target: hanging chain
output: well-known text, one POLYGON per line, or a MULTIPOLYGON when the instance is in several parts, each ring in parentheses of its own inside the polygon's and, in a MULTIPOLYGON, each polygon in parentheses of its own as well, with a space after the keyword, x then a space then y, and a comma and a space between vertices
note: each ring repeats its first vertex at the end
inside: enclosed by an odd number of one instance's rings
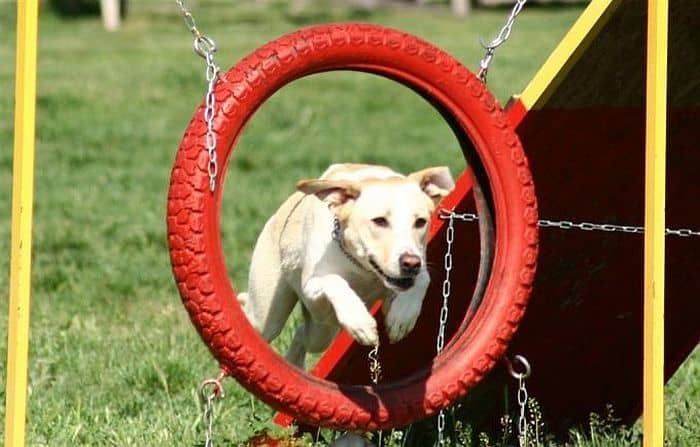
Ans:
MULTIPOLYGON (((439 211, 439 218, 449 221, 446 232, 446 249, 444 259, 445 278, 443 282, 442 293, 443 301, 440 313, 440 322, 436 345, 437 355, 444 349, 445 335, 448 313, 448 301, 451 290, 450 274, 453 266, 452 257, 452 248, 454 240, 454 221, 459 220, 467 222, 474 222, 479 220, 478 215, 473 213, 457 213, 444 208, 439 211)), ((528 397, 525 381, 531 374, 531 368, 529 363, 523 356, 515 355, 513 362, 506 360, 510 375, 518 381, 517 399, 520 411, 518 422, 518 433, 519 447, 527 447, 527 418, 526 414, 528 397), (525 370, 522 372, 516 372, 513 367, 513 363, 520 363, 525 370)), ((587 231, 621 232, 628 233, 644 233, 644 227, 616 225, 612 224, 599 224, 587 222, 578 223, 567 221, 538 220, 538 226, 542 228, 552 227, 565 230, 576 229, 587 231)), ((438 447, 442 447, 446 445, 444 434, 445 428, 445 413, 442 409, 437 416, 438 447)), ((687 229, 666 229, 665 234, 683 237, 700 236, 700 232, 687 229)))
POLYGON ((224 398, 224 391, 221 382, 225 376, 222 372, 217 378, 205 380, 200 384, 199 391, 199 395, 202 406, 203 418, 203 422, 205 426, 205 440, 204 447, 213 447, 213 426, 215 418, 214 401, 218 398, 224 398))
MULTIPOLYGON (((436 344, 436 352, 438 356, 444 348, 445 338, 445 332, 447 324, 449 308, 449 298, 451 291, 451 282, 450 275, 452 268, 452 247, 454 240, 454 219, 459 218, 456 213, 452 213, 447 216, 448 222, 448 226, 446 232, 446 241, 447 245, 444 260, 445 276, 442 287, 442 296, 443 300, 439 318, 439 326, 436 344)), ((437 416, 438 446, 441 447, 445 445, 444 430, 445 432, 445 412, 442 408, 437 416)))
POLYGON ((382 373, 382 369, 381 365, 379 361, 379 342, 377 342, 370 351, 368 355, 370 373, 370 377, 374 385, 378 384, 381 379, 382 373))
POLYGON ((194 37, 193 46, 195 53, 204 59, 206 63, 206 69, 205 74, 208 85, 205 102, 204 119, 207 125, 207 130, 205 140, 209 160, 208 165, 208 172, 211 193, 215 191, 216 183, 216 179, 218 174, 217 147, 217 138, 213 128, 216 100, 214 95, 214 91, 219 75, 220 70, 218 66, 215 62, 214 55, 217 49, 214 40, 204 34, 197 28, 195 20, 191 13, 186 7, 183 0, 175 0, 183 17, 186 27, 194 37))
POLYGON ((475 222, 479 219, 477 214, 471 213, 457 213, 447 209, 441 208, 439 212, 439 217, 444 220, 449 220, 454 219, 461 220, 467 222, 475 222))
POLYGON ((510 36, 515 20, 522 10, 528 0, 516 0, 516 3, 511 11, 510 15, 505 24, 500 31, 496 38, 489 42, 486 42, 480 39, 480 43, 486 52, 480 62, 480 68, 477 74, 478 78, 485 84, 489 66, 494 56, 496 49, 501 45, 507 41, 510 36))
POLYGON ((447 245, 444 260, 445 277, 443 282, 442 291, 442 296, 443 300, 439 318, 439 329, 436 344, 436 350, 437 354, 441 353, 443 349, 445 340, 445 332, 449 310, 448 306, 448 302, 451 291, 451 282, 450 275, 453 263, 452 260, 452 247, 454 240, 454 219, 459 218, 454 214, 448 217, 448 227, 446 233, 446 239, 447 245))
MULTIPOLYGON (((634 234, 644 234, 644 226, 633 226, 610 224, 602 224, 587 222, 581 222, 579 223, 565 220, 561 221, 555 221, 542 219, 538 221, 539 228, 556 228, 564 230, 574 230, 612 232, 620 232, 634 234)), ((470 222, 478 221, 478 215, 471 213, 458 214, 443 208, 440 212, 440 219, 446 219, 453 218, 470 222)), ((664 233, 668 236, 677 236, 681 237, 700 236, 700 231, 696 231, 688 229, 675 229, 667 228, 664 233)))
POLYGON ((214 111, 215 103, 214 89, 218 77, 219 69, 214 60, 213 53, 208 53, 206 56, 207 67, 206 72, 206 76, 208 83, 208 87, 206 97, 206 105, 204 113, 204 117, 207 124, 206 145, 209 158, 208 167, 208 171, 210 183, 210 191, 214 193, 216 184, 216 179, 218 172, 217 151, 216 153, 217 142, 216 135, 213 130, 214 111))
MULTIPOLYGON (((627 233, 644 234, 644 226, 630 226, 610 224, 601 224, 586 222, 577 223, 569 221, 557 221, 541 220, 537 223, 541 228, 554 227, 565 230, 576 229, 588 231, 622 232, 627 233)), ((700 236, 700 231, 695 231, 688 229, 677 229, 665 228, 665 235, 670 236, 688 237, 693 236, 700 236)))
MULTIPOLYGON (((373 346, 373 347, 368 354, 369 365, 370 373, 370 377, 373 384, 376 385, 378 384, 382 377, 382 369, 381 365, 379 361, 379 341, 373 346)), ((377 446, 382 447, 383 439, 383 430, 378 430, 378 442, 377 446)))
POLYGON ((518 435, 519 447, 527 447, 527 427, 528 425, 526 411, 527 408, 528 394, 525 384, 525 380, 531 375, 531 366, 525 357, 520 355, 515 355, 512 361, 505 357, 504 358, 509 374, 518 381, 517 399, 520 412, 518 422, 518 435), (516 363, 522 365, 523 371, 521 372, 515 370, 514 365, 516 363))

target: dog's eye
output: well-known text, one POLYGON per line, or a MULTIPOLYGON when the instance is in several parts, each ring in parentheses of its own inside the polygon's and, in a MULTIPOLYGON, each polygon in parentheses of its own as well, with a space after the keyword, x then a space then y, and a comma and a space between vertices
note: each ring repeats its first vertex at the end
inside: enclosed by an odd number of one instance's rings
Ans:
POLYGON ((389 226, 389 223, 387 219, 383 217, 375 217, 377 218, 373 218, 372 221, 375 225, 380 227, 385 228, 389 226))
POLYGON ((426 226, 427 222, 428 221, 424 218, 419 218, 415 220, 414 226, 415 228, 420 229, 426 226))

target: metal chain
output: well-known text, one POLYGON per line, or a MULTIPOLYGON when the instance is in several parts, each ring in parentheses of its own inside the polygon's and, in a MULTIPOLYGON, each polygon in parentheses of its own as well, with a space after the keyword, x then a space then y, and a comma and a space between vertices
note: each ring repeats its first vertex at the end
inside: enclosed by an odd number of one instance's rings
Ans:
MULTIPOLYGON (((644 234, 644 226, 630 226, 610 224, 601 224, 586 222, 577 223, 569 221, 557 221, 541 220, 537 223, 541 228, 554 227, 565 230, 576 229, 588 231, 622 232, 627 233, 644 234)), ((665 235, 685 237, 696 236, 700 236, 700 231, 695 231, 688 229, 677 229, 665 228, 665 235)))
MULTIPOLYGON (((370 377, 373 384, 377 385, 381 379, 382 373, 382 369, 381 365, 379 361, 379 341, 373 346, 368 355, 370 373, 370 377)), ((383 430, 378 430, 378 442, 377 446, 382 447, 383 439, 383 430)))
MULTIPOLYGON (((570 230, 575 229, 587 231, 620 232, 634 234, 644 234, 644 226, 632 226, 612 224, 602 224, 587 222, 581 222, 579 223, 565 220, 561 221, 555 221, 542 219, 538 221, 539 228, 556 228, 564 230, 570 230)), ((447 219, 451 217, 464 221, 474 222, 478 220, 478 215, 471 213, 458 214, 442 208, 439 215, 441 219, 447 219)), ((696 231, 688 229, 675 229, 667 228, 664 233, 668 236, 677 236, 681 237, 700 236, 700 231, 696 231)))
MULTIPOLYGON (((438 355, 443 350, 448 313, 448 301, 451 290, 450 274, 453 267, 452 256, 452 248, 454 241, 454 220, 470 222, 478 221, 478 215, 473 213, 456 213, 446 209, 441 209, 439 213, 440 218, 447 220, 446 240, 447 244, 444 258, 445 278, 443 282, 442 293, 443 301, 440 316, 440 323, 437 341, 437 351, 438 355)), ((531 367, 526 358, 517 354, 512 361, 505 359, 509 372, 518 382, 518 388, 517 399, 520 410, 518 425, 518 431, 519 447, 527 447, 527 419, 526 415, 528 396, 524 381, 531 375, 531 367), (512 363, 519 363, 525 369, 521 372, 515 371, 512 363)), ((438 447, 445 446, 444 432, 445 428, 445 415, 443 409, 438 414, 437 426, 438 432, 438 447)))
POLYGON ((528 425, 526 412, 527 408, 528 394, 525 384, 525 380, 531 375, 531 366, 525 357, 520 355, 515 355, 512 361, 507 358, 504 358, 509 374, 518 381, 517 399, 520 412, 518 422, 518 435, 519 447, 527 447, 527 425, 528 425), (516 371, 514 367, 514 363, 518 363, 522 365, 524 371, 520 372, 516 371))
POLYGON ((195 53, 204 59, 206 63, 206 68, 205 75, 208 85, 205 101, 204 118, 207 125, 207 130, 205 138, 205 142, 209 160, 208 165, 208 172, 211 192, 215 192, 216 180, 218 174, 217 145, 217 136, 213 129, 213 124, 215 112, 216 99, 214 95, 214 90, 219 77, 220 67, 215 63, 214 54, 217 49, 216 45, 213 39, 201 33, 197 26, 194 18, 191 13, 186 7, 183 0, 175 0, 176 3, 180 10, 187 28, 194 37, 193 46, 195 53))
POLYGON ((210 191, 214 193, 216 185, 216 178, 218 173, 217 148, 217 139, 213 127, 215 102, 214 89, 218 78, 219 68, 214 62, 213 54, 209 53, 206 57, 207 66, 206 73, 206 78, 208 82, 208 87, 206 97, 206 106, 204 112, 204 117, 207 124, 207 131, 205 140, 209 158, 208 167, 208 171, 210 183, 210 191))
POLYGON ((447 245, 444 260, 445 277, 443 282, 442 291, 443 300, 439 320, 439 329, 436 344, 436 348, 437 354, 440 354, 444 347, 445 337, 445 332, 449 309, 448 306, 448 302, 451 291, 451 284, 450 275, 453 263, 452 260, 452 247, 454 240, 454 219, 459 218, 455 215, 451 215, 448 219, 448 227, 446 233, 446 239, 447 245))
MULTIPOLYGON (((448 217, 448 225, 446 233, 446 241, 447 245, 444 260, 445 277, 443 282, 442 291, 443 302, 440 312, 438 334, 436 342, 436 352, 438 356, 444 348, 445 338, 445 332, 447 324, 449 308, 449 298, 451 291, 451 283, 450 274, 453 266, 452 257, 452 247, 454 240, 454 220, 461 217, 455 213, 450 213, 448 217)), ((442 408, 437 416, 438 446, 441 447, 445 445, 444 430, 445 432, 445 412, 442 408)))
POLYGON ((527 429, 526 406, 528 398, 527 390, 525 386, 525 381, 523 377, 519 375, 518 380, 518 384, 517 399, 520 411, 518 422, 518 431, 519 447, 527 447, 527 429))
POLYGON ((206 401, 204 403, 203 415, 203 419, 205 426, 205 440, 204 447, 213 447, 213 433, 214 411, 214 404, 213 404, 215 397, 213 393, 206 397, 206 401))
POLYGON ((443 208, 439 209, 439 217, 444 220, 448 220, 453 219, 461 220, 467 222, 473 222, 478 221, 479 218, 477 214, 471 213, 457 213, 453 211, 443 208))
POLYGON ((370 351, 368 355, 370 373, 370 377, 372 381, 375 385, 378 384, 381 379, 382 373, 382 369, 381 365, 379 361, 379 342, 377 342, 370 351))
POLYGON ((489 42, 485 42, 482 38, 480 42, 486 52, 480 62, 480 68, 477 74, 478 78, 485 84, 489 66, 494 56, 496 48, 497 48, 508 40, 512 31, 512 28, 517 17, 520 13, 528 0, 517 0, 511 11, 510 15, 505 24, 500 31, 496 38, 489 42))
POLYGON ((205 426, 205 440, 204 447, 213 447, 213 424, 215 419, 214 402, 217 398, 224 398, 224 393, 221 381, 225 375, 222 373, 215 379, 209 379, 202 382, 199 388, 199 394, 203 409, 203 422, 205 426), (210 392, 206 391, 211 388, 210 392))

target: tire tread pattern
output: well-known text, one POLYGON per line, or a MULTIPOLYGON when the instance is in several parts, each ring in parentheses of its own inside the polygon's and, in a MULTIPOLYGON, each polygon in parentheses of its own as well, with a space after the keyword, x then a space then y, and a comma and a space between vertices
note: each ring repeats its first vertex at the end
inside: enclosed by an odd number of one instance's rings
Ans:
MULTIPOLYGON (((520 251, 508 262, 507 269, 516 269, 517 280, 505 302, 493 303, 490 332, 494 335, 484 346, 477 359, 457 373, 427 375, 406 392, 391 386, 376 389, 362 386, 341 386, 310 377, 291 367, 271 368, 284 362, 274 354, 261 351, 261 340, 251 336, 252 327, 241 327, 241 310, 229 309, 235 299, 234 291, 212 272, 212 264, 224 262, 212 247, 220 251, 218 228, 218 210, 221 193, 210 194, 207 173, 207 152, 204 147, 205 124, 202 119, 202 106, 197 110, 183 138, 172 170, 167 209, 168 240, 173 273, 184 305, 201 336, 226 373, 234 376, 248 389, 276 409, 291 414, 304 423, 350 430, 358 429, 369 430, 402 426, 431 415, 455 402, 484 377, 504 353, 524 313, 532 288, 538 251, 537 206, 534 185, 523 148, 497 102, 476 77, 449 55, 432 45, 406 33, 374 25, 352 23, 310 27, 280 38, 261 47, 224 74, 215 91, 218 107, 214 125, 221 150, 233 145, 248 118, 270 94, 250 102, 258 89, 266 89, 266 81, 284 71, 284 83, 313 72, 342 68, 333 66, 316 66, 344 51, 365 51, 367 64, 381 67, 387 54, 418 59, 431 66, 469 93, 479 108, 476 113, 483 117, 474 126, 492 126, 483 134, 488 136, 485 145, 510 152, 494 156, 508 159, 508 170, 517 180, 517 216, 509 215, 507 224, 517 229, 510 242, 520 251), (251 109, 243 120, 238 116, 242 109, 251 109), (372 58, 375 50, 384 52, 382 57, 372 58), (236 129, 227 123, 233 120, 239 120, 236 129), (423 395, 417 395, 417 388, 424 388, 423 395)), ((392 77, 393 67, 385 75, 392 77)), ((350 68, 363 69, 361 64, 350 68)))

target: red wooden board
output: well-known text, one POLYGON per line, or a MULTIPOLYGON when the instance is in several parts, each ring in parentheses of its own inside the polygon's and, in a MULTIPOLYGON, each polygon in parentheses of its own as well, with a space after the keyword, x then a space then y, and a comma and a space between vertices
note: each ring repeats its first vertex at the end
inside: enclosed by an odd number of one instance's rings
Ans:
MULTIPOLYGON (((590 412, 605 412, 608 403, 625 422, 633 422, 641 413, 642 391, 642 337, 643 235, 543 228, 540 233, 540 256, 533 294, 525 318, 511 346, 511 352, 526 355, 534 370, 527 386, 541 405, 546 421, 553 432, 564 433, 574 424, 587 424, 590 412)), ((643 226, 644 178, 644 103, 645 5, 641 0, 624 1, 559 83, 540 110, 528 110, 517 100, 509 112, 529 158, 538 196, 541 219, 643 226)), ((697 143, 700 139, 700 84, 696 73, 700 62, 700 4, 693 0, 671 1, 669 72, 670 70, 668 144, 667 227, 700 230, 700 212, 696 205, 700 190, 697 174, 700 158, 697 143)), ((700 340, 700 277, 695 271, 700 264, 700 238, 668 236, 666 260, 666 378, 670 377, 700 340)), ((436 267, 421 323, 406 341, 381 348, 385 377, 394 380, 433 360, 442 269, 436 267)), ((504 410, 504 390, 514 401, 514 381, 499 367, 463 401, 459 414, 479 427, 496 425, 504 410)), ((461 223, 457 231, 458 295, 453 301, 450 317, 451 329, 462 320, 465 296, 471 295, 478 256, 476 227, 461 223)), ((368 382, 366 351, 346 340, 338 342, 322 359, 318 374, 340 382, 368 382)), ((431 262, 440 267, 444 252, 443 233, 439 233, 430 245, 431 262)), ((469 209, 471 197, 463 188, 449 198, 458 210, 469 209)))
MULTIPOLYGON (((591 411, 604 412, 608 403, 627 422, 637 419, 641 411, 642 361, 642 268, 643 238, 641 234, 592 232, 546 228, 540 232, 540 256, 533 296, 522 326, 513 342, 511 352, 523 354, 531 361, 534 372, 528 383, 531 394, 539 400, 551 429, 564 431, 574 423, 586 423, 591 411)), ((529 112, 517 130, 529 154, 540 204, 540 216, 545 219, 641 226, 643 222, 644 116, 641 109, 590 109, 573 111, 553 110, 529 112)), ((699 305, 700 277, 695 271, 700 262, 700 238, 667 237, 666 324, 666 374, 669 378, 700 340, 699 305)), ((697 176, 700 154, 696 149, 700 108, 671 113, 669 129, 667 226, 674 228, 700 228, 700 213, 695 205, 700 192, 697 176)), ((394 380, 433 360, 441 269, 437 269, 421 323, 406 341, 382 347, 385 378, 394 380)), ((348 383, 368 382, 366 349, 341 339, 322 359, 327 379, 348 383)), ((468 418, 478 424, 495 424, 503 410, 503 387, 513 385, 501 367, 478 391, 467 397, 462 407, 468 418)), ((477 256, 476 226, 464 222, 457 230, 456 253, 460 253, 456 289, 472 291, 477 256)), ((432 263, 440 264, 444 250, 442 234, 438 234, 430 248, 432 263)), ((452 330, 465 310, 464 301, 458 296, 451 309, 452 330)), ((466 194, 457 209, 468 209, 472 197, 466 194)))

